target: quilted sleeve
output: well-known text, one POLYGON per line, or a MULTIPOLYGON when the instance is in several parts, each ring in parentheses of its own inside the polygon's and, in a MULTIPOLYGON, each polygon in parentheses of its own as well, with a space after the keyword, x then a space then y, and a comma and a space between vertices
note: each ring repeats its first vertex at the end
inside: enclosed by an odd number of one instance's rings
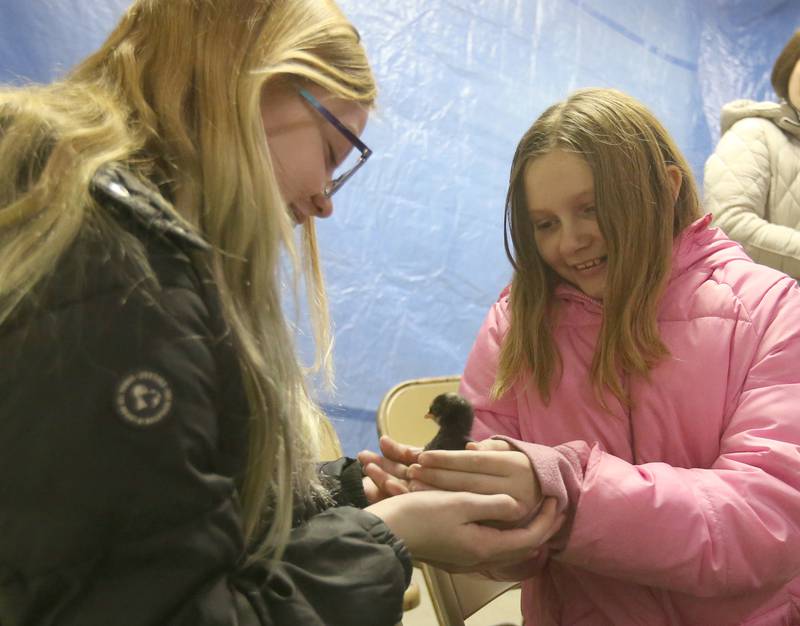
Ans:
MULTIPOLYGON (((769 219, 769 203, 776 201, 770 197, 771 181, 771 162, 779 157, 772 152, 780 148, 767 137, 770 132, 783 133, 767 120, 759 118, 745 118, 733 125, 722 137, 715 151, 706 162, 704 177, 704 207, 714 215, 716 225, 723 229, 729 237, 741 243, 747 252, 755 261, 782 271, 795 278, 800 278, 800 231, 790 227, 771 223, 769 219)), ((800 195, 800 183, 789 179, 783 184, 800 195)))

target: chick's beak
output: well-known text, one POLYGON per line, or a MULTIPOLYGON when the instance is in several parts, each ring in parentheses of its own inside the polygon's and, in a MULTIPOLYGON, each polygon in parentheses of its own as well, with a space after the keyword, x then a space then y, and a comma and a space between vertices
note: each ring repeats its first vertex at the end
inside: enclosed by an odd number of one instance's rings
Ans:
POLYGON ((429 412, 423 417, 426 419, 435 419, 435 418, 434 414, 429 412))

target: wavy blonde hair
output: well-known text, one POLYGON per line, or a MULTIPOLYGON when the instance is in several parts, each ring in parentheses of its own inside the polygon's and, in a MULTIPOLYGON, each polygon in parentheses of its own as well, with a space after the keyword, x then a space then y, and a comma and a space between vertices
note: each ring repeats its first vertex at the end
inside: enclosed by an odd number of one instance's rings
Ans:
POLYGON ((608 265, 603 304, 603 318, 592 366, 592 382, 602 403, 602 389, 608 389, 627 407, 630 403, 621 379, 624 374, 645 374, 669 352, 661 340, 656 319, 658 303, 669 276, 674 237, 701 215, 698 195, 689 166, 663 126, 639 101, 613 89, 586 89, 575 92, 564 101, 548 108, 522 137, 513 158, 505 214, 505 248, 514 269, 510 293, 511 326, 501 348, 498 372, 492 392, 495 397, 505 394, 526 370, 532 373, 533 382, 544 401, 549 403, 552 380, 560 371, 561 361, 552 336, 557 316, 553 293, 560 279, 538 253, 525 193, 525 177, 528 167, 536 159, 555 150, 569 151, 584 158, 592 171, 599 227, 607 245, 608 265), (675 201, 667 166, 677 166, 683 179, 675 201))
MULTIPOLYGON (((280 250, 287 250, 295 275, 305 275, 317 346, 317 364, 330 373, 331 338, 328 311, 312 219, 303 230, 304 262, 298 259, 290 216, 281 197, 266 142, 260 107, 262 87, 269 81, 312 82, 338 96, 370 107, 376 99, 376 85, 358 34, 332 0, 140 0, 132 5, 103 46, 58 83, 0 90, 0 323, 8 317, 55 265, 86 224, 103 223, 102 209, 93 202, 89 189, 93 175, 104 163, 117 162, 160 185, 173 200, 176 216, 214 246, 210 264, 221 298, 223 313, 238 348, 251 415, 247 464, 241 493, 246 538, 257 543, 253 557, 279 557, 288 540, 295 497, 307 502, 319 496, 321 490, 314 465, 325 438, 336 440, 328 422, 310 398, 282 306, 280 250)), ((149 271, 141 249, 130 252, 149 271)))

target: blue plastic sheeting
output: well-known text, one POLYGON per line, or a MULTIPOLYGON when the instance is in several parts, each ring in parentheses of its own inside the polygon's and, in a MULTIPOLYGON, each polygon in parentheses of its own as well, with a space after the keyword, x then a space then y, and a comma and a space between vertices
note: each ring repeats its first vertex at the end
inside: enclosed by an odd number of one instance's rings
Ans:
MULTIPOLYGON (((385 391, 406 378, 459 373, 485 313, 510 277, 510 268, 503 251, 503 207, 509 166, 517 140, 540 112, 578 87, 614 86, 644 101, 662 120, 686 154, 699 180, 704 162, 718 139, 718 113, 722 104, 735 98, 774 99, 768 77, 774 58, 800 22, 800 4, 792 0, 540 0, 341 0, 342 7, 358 28, 373 61, 381 92, 380 103, 363 137, 376 155, 336 197, 336 217, 318 224, 336 332, 337 393, 320 396, 332 412, 346 452, 376 446, 373 414, 385 391)), ((98 45, 126 4, 120 0, 40 1, 0 0, 0 81, 49 80, 98 45)), ((310 354, 301 335, 301 352, 310 354)))
POLYGON ((125 9, 130 3, 126 0, 0 0, 0 82, 44 82, 58 76, 83 57, 92 52, 103 41, 125 9))

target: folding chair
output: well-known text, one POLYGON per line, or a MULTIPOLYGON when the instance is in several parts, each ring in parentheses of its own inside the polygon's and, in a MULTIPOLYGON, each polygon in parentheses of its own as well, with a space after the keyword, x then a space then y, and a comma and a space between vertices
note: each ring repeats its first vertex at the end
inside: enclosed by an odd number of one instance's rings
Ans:
MULTIPOLYGON (((421 447, 433 438, 437 430, 436 424, 424 417, 433 398, 442 392, 457 391, 460 377, 455 376, 414 379, 402 382, 387 392, 378 408, 377 425, 379 436, 385 434, 400 442, 421 447)), ((453 574, 423 563, 417 563, 422 571, 440 626, 464 626, 464 620, 507 591, 519 587, 518 583, 494 581, 478 574, 453 574)))

